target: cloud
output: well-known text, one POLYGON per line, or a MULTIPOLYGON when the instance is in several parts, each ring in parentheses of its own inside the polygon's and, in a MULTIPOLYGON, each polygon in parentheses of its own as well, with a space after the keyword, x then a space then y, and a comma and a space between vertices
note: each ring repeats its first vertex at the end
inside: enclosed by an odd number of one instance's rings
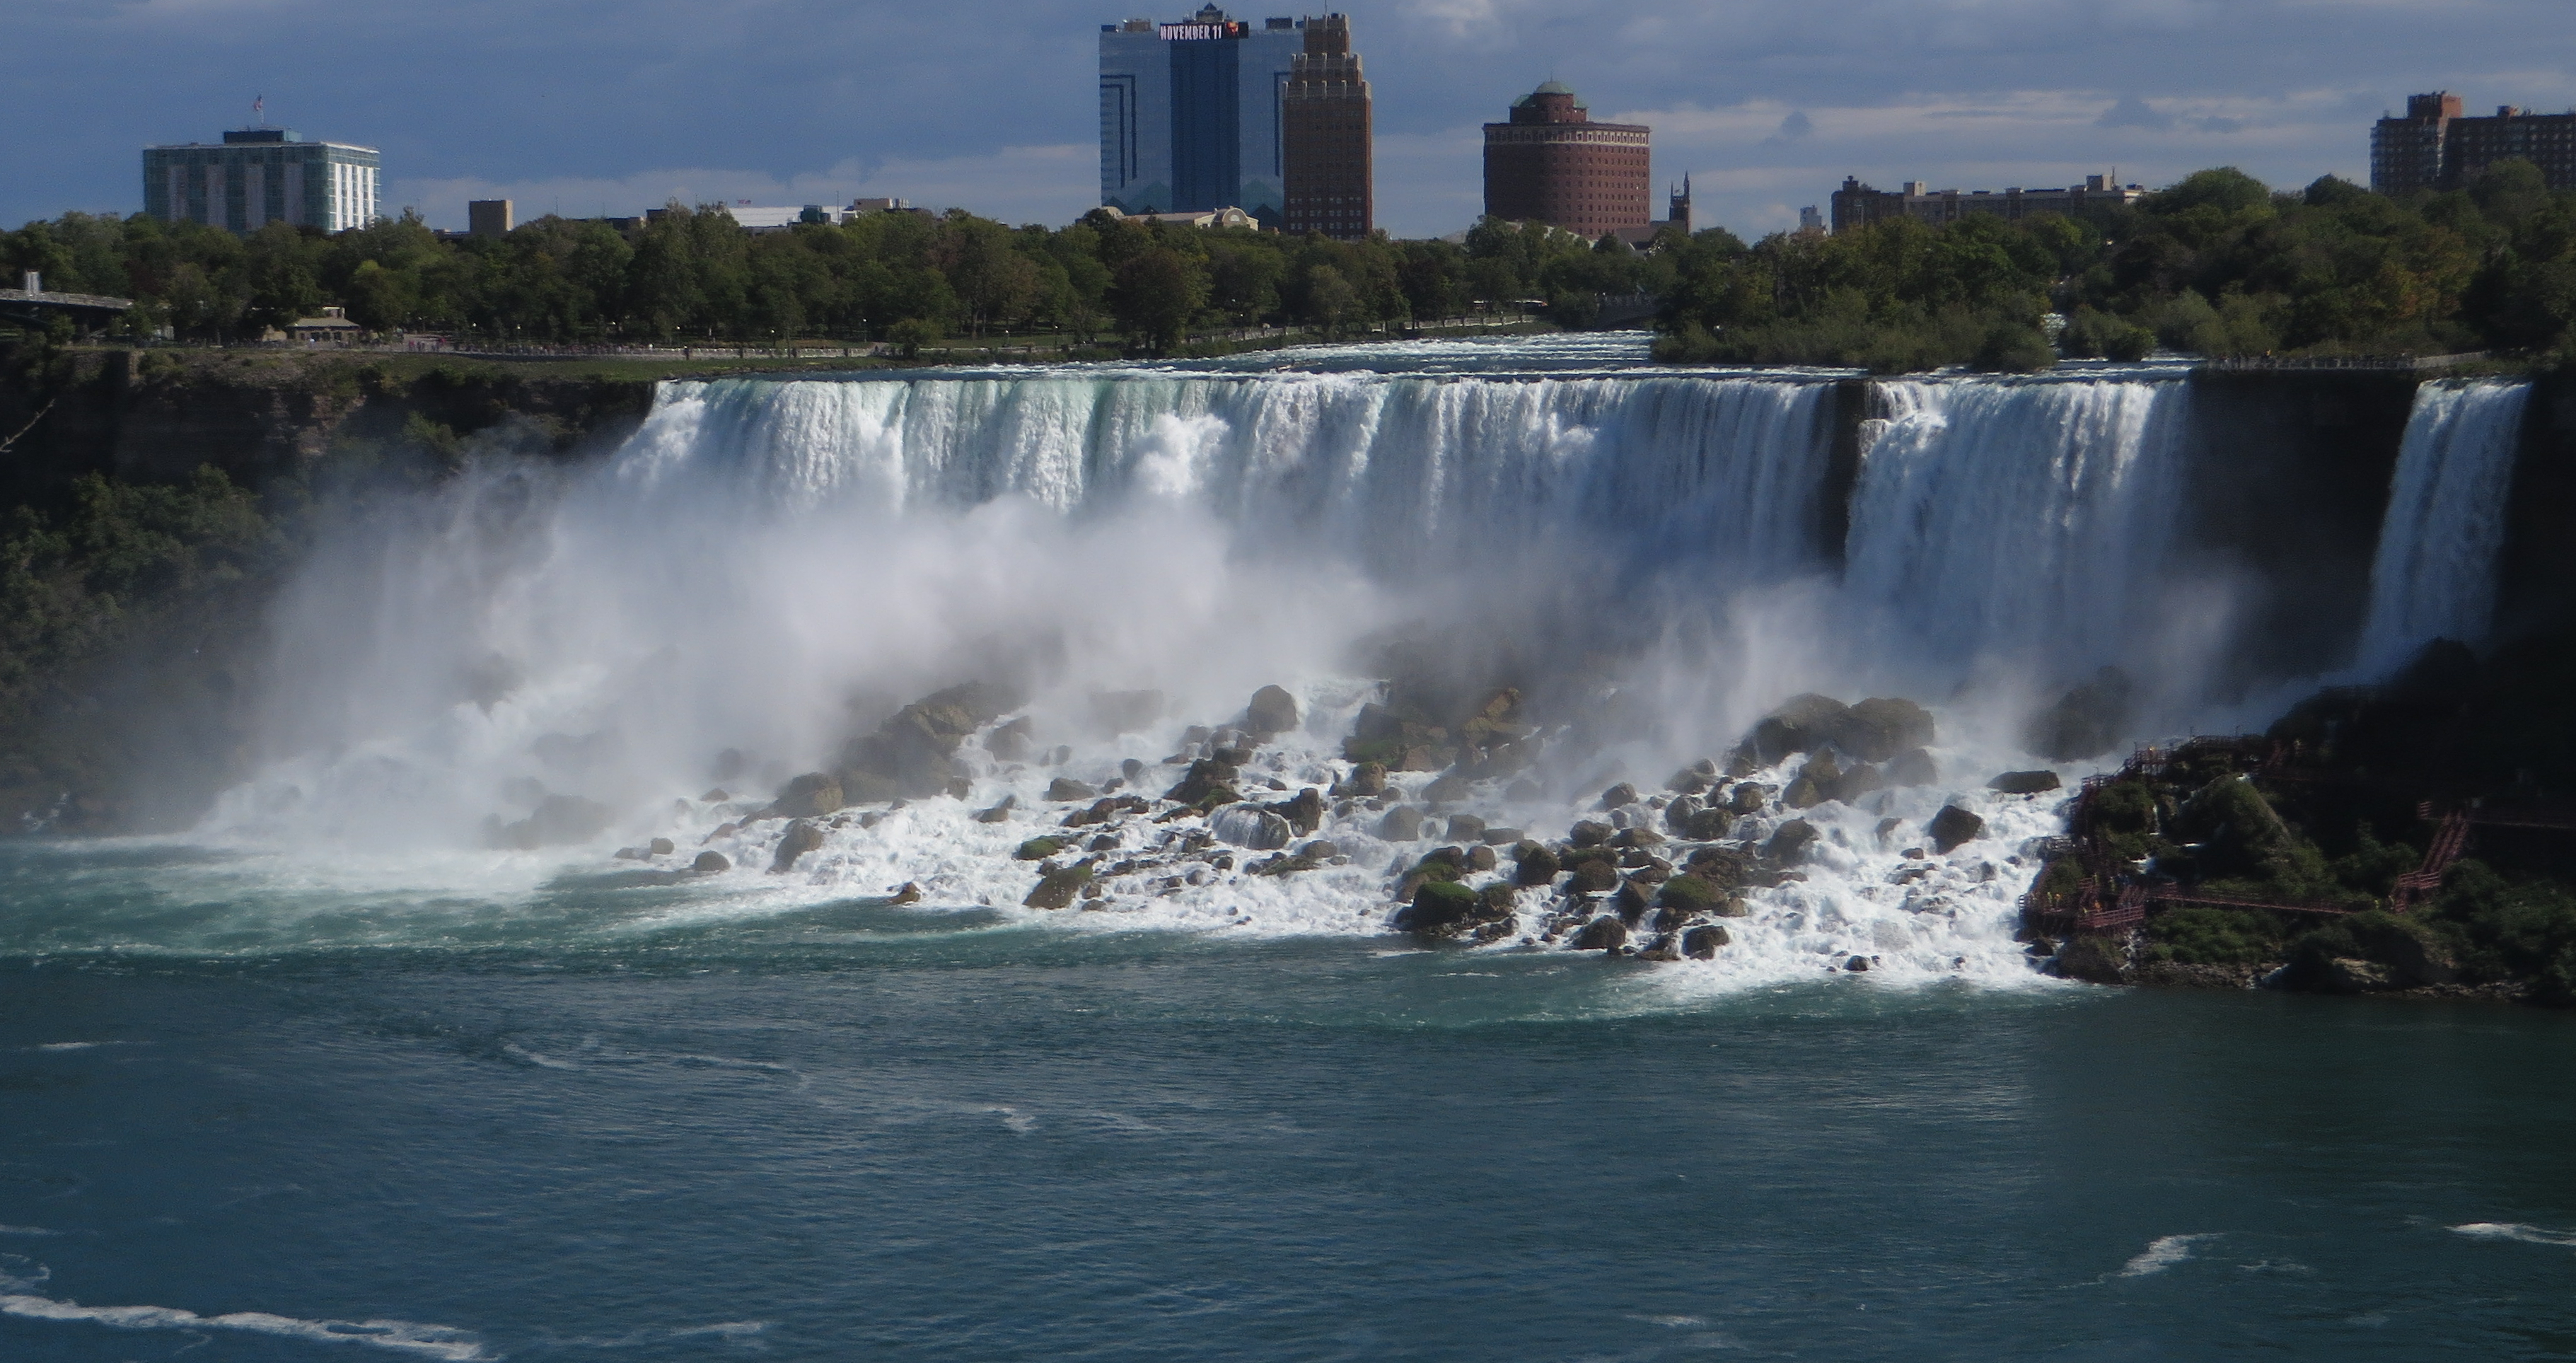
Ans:
POLYGON ((1781 120, 1774 135, 1765 141, 1770 144, 1783 144, 1808 137, 1814 132, 1814 125, 1808 114, 1802 110, 1791 112, 1781 120))
POLYGON ((2096 126, 2108 129, 2135 128, 2157 131, 2169 130, 2174 124, 2170 116, 2160 113, 2137 96, 2125 96, 2095 119, 2096 126))

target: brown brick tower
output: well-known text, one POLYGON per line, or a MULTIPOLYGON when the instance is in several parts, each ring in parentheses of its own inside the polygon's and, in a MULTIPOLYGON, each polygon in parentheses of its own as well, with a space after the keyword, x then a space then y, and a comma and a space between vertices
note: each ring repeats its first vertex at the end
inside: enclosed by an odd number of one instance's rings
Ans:
POLYGON ((1651 222, 1649 130, 1646 126, 1594 123, 1573 91, 1552 79, 1512 105, 1509 122, 1485 124, 1485 212, 1489 218, 1539 221, 1593 238, 1651 222))
POLYGON ((1352 51, 1348 18, 1340 13, 1300 20, 1304 50, 1292 58, 1292 70, 1281 91, 1284 158, 1284 230, 1292 235, 1316 231, 1338 240, 1367 238, 1373 228, 1373 143, 1371 90, 1363 75, 1361 57, 1352 51))

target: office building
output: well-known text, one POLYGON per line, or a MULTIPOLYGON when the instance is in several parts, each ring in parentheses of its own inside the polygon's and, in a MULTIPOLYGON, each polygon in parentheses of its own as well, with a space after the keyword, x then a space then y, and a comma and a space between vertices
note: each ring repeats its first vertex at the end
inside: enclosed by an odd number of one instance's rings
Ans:
POLYGON ((1489 218, 1541 222, 1592 238, 1650 224, 1650 130, 1645 126, 1591 122, 1587 108, 1571 89, 1551 79, 1514 103, 1507 122, 1485 124, 1485 213, 1489 218))
POLYGON ((1373 133, 1371 92, 1358 54, 1353 51, 1347 16, 1332 14, 1301 21, 1302 50, 1292 58, 1290 76, 1282 92, 1284 158, 1284 230, 1293 234, 1316 232, 1341 240, 1365 239, 1373 229, 1373 133))
POLYGON ((468 201, 469 236, 479 238, 495 238, 505 236, 514 229, 514 204, 511 199, 468 201))
POLYGON ((1924 181, 1906 182, 1899 191, 1880 191, 1849 176, 1831 198, 1831 228, 1836 233, 1878 222, 1907 216, 1940 227, 1979 214, 2015 219, 2052 213, 2073 218, 2135 203, 2146 192, 2140 184, 2118 185, 2110 175, 2091 175, 2081 185, 2064 188, 1959 191, 1955 189, 1931 190, 1924 181))
POLYGON ((368 224, 379 218, 379 158, 376 149, 340 143, 306 141, 290 129, 258 128, 225 131, 221 143, 151 146, 142 151, 145 213, 167 221, 193 221, 247 235, 272 222, 315 227, 331 234, 368 224))
POLYGON ((2536 164, 2552 191, 2576 189, 2576 113, 2536 114, 2511 105, 2499 106, 2493 117, 2465 117, 2461 97, 2440 91, 2408 97, 2405 117, 2384 117, 2373 127, 2371 188, 2385 194, 2460 188, 2499 161, 2522 158, 2536 164))
POLYGON ((1163 24, 1140 18, 1103 26, 1099 38, 1101 165, 1101 203, 1127 213, 1198 212, 1236 205, 1273 226, 1284 216, 1285 151, 1281 97, 1305 44, 1298 23, 1290 18, 1267 18, 1256 28, 1209 4, 1188 19, 1163 24))

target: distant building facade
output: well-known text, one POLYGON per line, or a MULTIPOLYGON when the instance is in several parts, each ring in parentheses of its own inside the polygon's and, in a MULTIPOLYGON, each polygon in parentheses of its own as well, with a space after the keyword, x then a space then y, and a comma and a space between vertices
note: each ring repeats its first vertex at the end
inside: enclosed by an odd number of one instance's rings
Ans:
POLYGON ((1484 124, 1485 216, 1516 221, 1538 221, 1592 238, 1650 225, 1650 131, 1646 126, 1590 122, 1588 110, 1572 90, 1551 79, 1513 104, 1507 122, 1484 124))
POLYGON ((1960 191, 1956 189, 1932 191, 1924 181, 1906 182, 1899 191, 1880 191, 1849 176, 1831 198, 1831 229, 1838 233, 1879 221, 1909 217, 1934 225, 1946 225, 1980 213, 2012 219, 2048 214, 2076 217, 2108 208, 2132 205, 2147 192, 2139 184, 2117 185, 2111 175, 2092 175, 2081 185, 2064 188, 1960 191))
POLYGON ((153 146, 143 150, 144 212, 166 221, 191 221, 246 234, 278 221, 335 233, 367 225, 379 218, 380 164, 377 149, 346 144, 306 141, 290 129, 257 128, 224 131, 221 143, 153 146))
POLYGON ((1099 36, 1101 203, 1127 213, 1198 212, 1236 205, 1275 225, 1283 214, 1286 151, 1281 97, 1305 44, 1295 19, 1273 17, 1255 27, 1209 4, 1187 19, 1162 24, 1139 18, 1103 26, 1099 36))
POLYGON ((1668 194, 1668 218, 1637 226, 1614 229, 1612 234, 1633 247, 1644 248, 1650 245, 1668 229, 1677 229, 1685 238, 1693 232, 1692 199, 1688 176, 1668 194))
POLYGON ((2438 91, 2409 97, 2405 116, 2381 118, 2373 129, 2371 188, 2385 194, 2459 188, 2499 161, 2521 158, 2535 163, 2551 190, 2576 189, 2576 112, 2538 115, 2510 105, 2500 106, 2493 117, 2465 117, 2462 97, 2438 91))
POLYGON ((1291 71, 1281 97, 1284 163, 1282 229, 1293 234, 1316 232, 1341 240, 1365 239, 1373 230, 1373 101, 1359 55, 1352 49, 1350 24, 1343 14, 1300 20, 1301 49, 1291 60, 1291 71))
POLYGON ((469 236, 479 238, 491 238, 505 236, 514 229, 514 204, 511 199, 468 201, 469 236))

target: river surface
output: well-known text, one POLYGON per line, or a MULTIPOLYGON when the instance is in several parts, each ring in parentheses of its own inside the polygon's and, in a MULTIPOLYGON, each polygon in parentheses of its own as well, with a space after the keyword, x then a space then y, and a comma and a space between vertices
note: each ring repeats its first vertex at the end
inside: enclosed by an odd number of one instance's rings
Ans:
MULTIPOLYGON (((2264 723, 2282 700, 2217 695, 2237 582, 2196 579, 2176 552, 2196 438, 2189 380, 2169 366, 1878 383, 1843 466, 1835 375, 1652 371, 1638 336, 1309 350, 1235 363, 670 384, 627 446, 564 464, 477 453, 449 484, 347 511, 280 599, 246 777, 185 837, 136 841, 0 843, 0 1360, 585 1359, 1319 1360, 2576 1358, 2576 1016, 2485 1006, 2099 990, 2046 977, 2016 938, 2017 901, 2075 783, 2141 741, 2264 723), (1447 839, 1566 838, 1578 819, 1674 827, 1665 780, 1799 691, 1919 698, 1937 727, 1881 781, 1789 808, 1803 754, 1756 773, 1722 836, 1747 855, 1804 821, 1796 868, 1748 890, 1714 959, 1653 962, 1568 949, 1587 906, 1531 885, 1490 945, 1426 950, 1390 928, 1397 882, 1430 845, 1393 815, 1430 806, 1447 839), (1270 683, 1298 706, 1240 773, 1254 801, 1341 783, 1390 637, 1536 688, 1510 764, 1396 772, 1382 798, 1331 801, 1303 870, 1259 875, 1261 812, 1086 824, 1102 893, 1063 913, 1022 907, 1044 865, 1016 855, 1101 790, 1164 793, 1270 683), (1025 698, 954 748, 948 787, 813 823, 801 857, 767 801, 912 698, 969 678, 1013 682, 1025 698), (2030 767, 2025 716, 2107 663, 2137 678, 2117 740, 2042 795, 2003 795, 1988 777, 2030 767), (1926 836, 1944 808, 1983 820, 1955 847, 1926 836)), ((2277 682, 2291 696, 2353 664, 2484 629, 2522 391, 2510 385, 2425 385, 2406 436, 2375 566, 2353 565, 2353 636, 2277 682)))
MULTIPOLYGON (((12 959, 0 979, 0 1356, 14 1360, 427 1358, 1430 1359, 2562 1358, 2576 1355, 2576 1017, 2526 1010, 2273 996, 1889 985, 1861 975, 1694 996, 1657 967, 1585 954, 1414 952, 1389 939, 1049 933, 987 912, 925 913, 848 904, 580 949, 313 951, 216 958, 110 953, 12 959)), ((132 883, 134 853, 103 849, 13 856, 1 934, 132 883)))

